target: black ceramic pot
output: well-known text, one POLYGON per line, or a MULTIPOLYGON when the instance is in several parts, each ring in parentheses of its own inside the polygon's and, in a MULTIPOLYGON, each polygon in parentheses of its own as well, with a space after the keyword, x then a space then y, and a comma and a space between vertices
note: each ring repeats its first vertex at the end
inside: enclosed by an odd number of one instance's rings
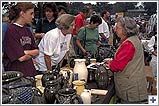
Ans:
POLYGON ((102 65, 99 65, 96 71, 95 72, 95 81, 97 85, 98 88, 101 89, 106 89, 108 85, 109 81, 109 77, 108 72, 110 70, 106 69, 106 67, 102 65))
POLYGON ((95 73, 96 69, 88 69, 88 77, 87 81, 90 82, 94 82, 95 80, 95 73))
POLYGON ((23 73, 22 73, 18 71, 5 71, 4 73, 3 71, 2 78, 2 84, 9 84, 11 82, 18 80, 23 77, 23 73))
POLYGON ((41 91, 37 88, 33 87, 32 90, 33 93, 32 104, 46 104, 46 102, 44 96, 41 91))
POLYGON ((74 59, 76 58, 74 57, 73 57, 69 59, 69 64, 71 68, 74 68, 75 64, 74 59))
POLYGON ((83 103, 81 98, 79 98, 81 97, 76 94, 76 90, 75 90, 71 88, 63 88, 65 89, 60 89, 58 92, 58 96, 56 97, 59 104, 82 104, 83 103))
POLYGON ((60 76, 55 72, 51 71, 44 73, 41 80, 42 82, 42 86, 45 87, 46 86, 46 82, 51 81, 56 79, 58 79, 56 78, 60 76))
POLYGON ((61 90, 61 86, 59 81, 61 80, 58 79, 56 80, 46 82, 46 85, 44 91, 44 95, 46 102, 50 104, 54 104, 56 97, 55 96, 57 93, 60 88, 61 90))
POLYGON ((10 86, 11 85, 19 87, 24 86, 35 86, 35 81, 33 77, 23 77, 23 73, 22 73, 18 71, 5 71, 4 73, 3 71, 2 78, 2 85, 5 86, 10 86))

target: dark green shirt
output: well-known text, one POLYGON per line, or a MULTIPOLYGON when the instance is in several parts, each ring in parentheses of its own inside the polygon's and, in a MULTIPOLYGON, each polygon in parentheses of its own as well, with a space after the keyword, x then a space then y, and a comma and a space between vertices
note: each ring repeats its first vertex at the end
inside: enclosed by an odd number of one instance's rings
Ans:
POLYGON ((93 29, 85 27, 84 27, 80 29, 77 35, 77 39, 79 39, 81 43, 85 49, 85 50, 90 52, 90 53, 95 55, 97 51, 97 43, 99 39, 98 29, 97 31, 97 29, 93 29), (84 40, 85 42, 85 47, 84 44, 84 40))

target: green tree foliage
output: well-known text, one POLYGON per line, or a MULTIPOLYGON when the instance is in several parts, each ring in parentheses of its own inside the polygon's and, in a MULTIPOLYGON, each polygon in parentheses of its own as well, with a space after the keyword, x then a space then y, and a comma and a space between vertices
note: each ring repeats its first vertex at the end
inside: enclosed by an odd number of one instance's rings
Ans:
POLYGON ((11 6, 15 5, 15 2, 2 2, 2 6, 3 10, 4 11, 8 12, 11 6))
POLYGON ((71 2, 71 4, 70 2, 68 7, 69 9, 69 13, 75 15, 77 15, 79 11, 83 8, 85 4, 82 2, 71 2))
POLYGON ((135 9, 137 7, 135 7, 137 4, 137 2, 118 2, 114 4, 114 11, 117 12, 125 12, 130 9, 135 9))

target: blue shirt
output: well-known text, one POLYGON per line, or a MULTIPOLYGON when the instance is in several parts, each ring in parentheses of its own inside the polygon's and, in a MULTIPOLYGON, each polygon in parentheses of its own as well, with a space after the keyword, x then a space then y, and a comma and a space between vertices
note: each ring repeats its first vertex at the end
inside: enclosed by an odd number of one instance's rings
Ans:
POLYGON ((37 24, 36 27, 36 31, 34 32, 39 33, 45 33, 57 27, 55 23, 55 20, 52 20, 50 23, 45 17, 44 19, 40 19, 37 24))

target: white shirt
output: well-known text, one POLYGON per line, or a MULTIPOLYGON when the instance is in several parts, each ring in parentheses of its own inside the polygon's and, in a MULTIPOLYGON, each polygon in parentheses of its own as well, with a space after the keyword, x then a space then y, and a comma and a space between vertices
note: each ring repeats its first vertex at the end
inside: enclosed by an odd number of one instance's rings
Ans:
MULTIPOLYGON (((158 76, 157 75, 157 56, 156 55, 152 55, 152 59, 151 60, 150 65, 152 68, 154 77, 158 76)), ((155 40, 155 36, 157 35, 153 36, 152 36, 148 44, 148 48, 150 52, 154 52, 154 47, 155 43, 157 43, 155 40)))
POLYGON ((98 26, 98 32, 101 33, 105 33, 103 34, 107 37, 105 38, 109 38, 110 34, 109 27, 107 23, 108 22, 104 22, 106 21, 102 18, 100 19, 102 19, 102 23, 98 26))
POLYGON ((53 29, 46 33, 44 37, 42 39, 38 46, 39 48, 39 54, 36 59, 36 63, 37 62, 39 67, 39 71, 47 71, 47 69, 44 58, 44 54, 51 56, 51 65, 54 66, 52 65, 57 65, 62 59, 65 55, 68 50, 69 50, 69 46, 71 38, 71 34, 67 34, 66 36, 63 35, 60 29, 56 28, 54 29, 53 29))
POLYGON ((149 51, 153 52, 154 50, 155 40, 155 36, 152 36, 148 44, 148 47, 149 51))

